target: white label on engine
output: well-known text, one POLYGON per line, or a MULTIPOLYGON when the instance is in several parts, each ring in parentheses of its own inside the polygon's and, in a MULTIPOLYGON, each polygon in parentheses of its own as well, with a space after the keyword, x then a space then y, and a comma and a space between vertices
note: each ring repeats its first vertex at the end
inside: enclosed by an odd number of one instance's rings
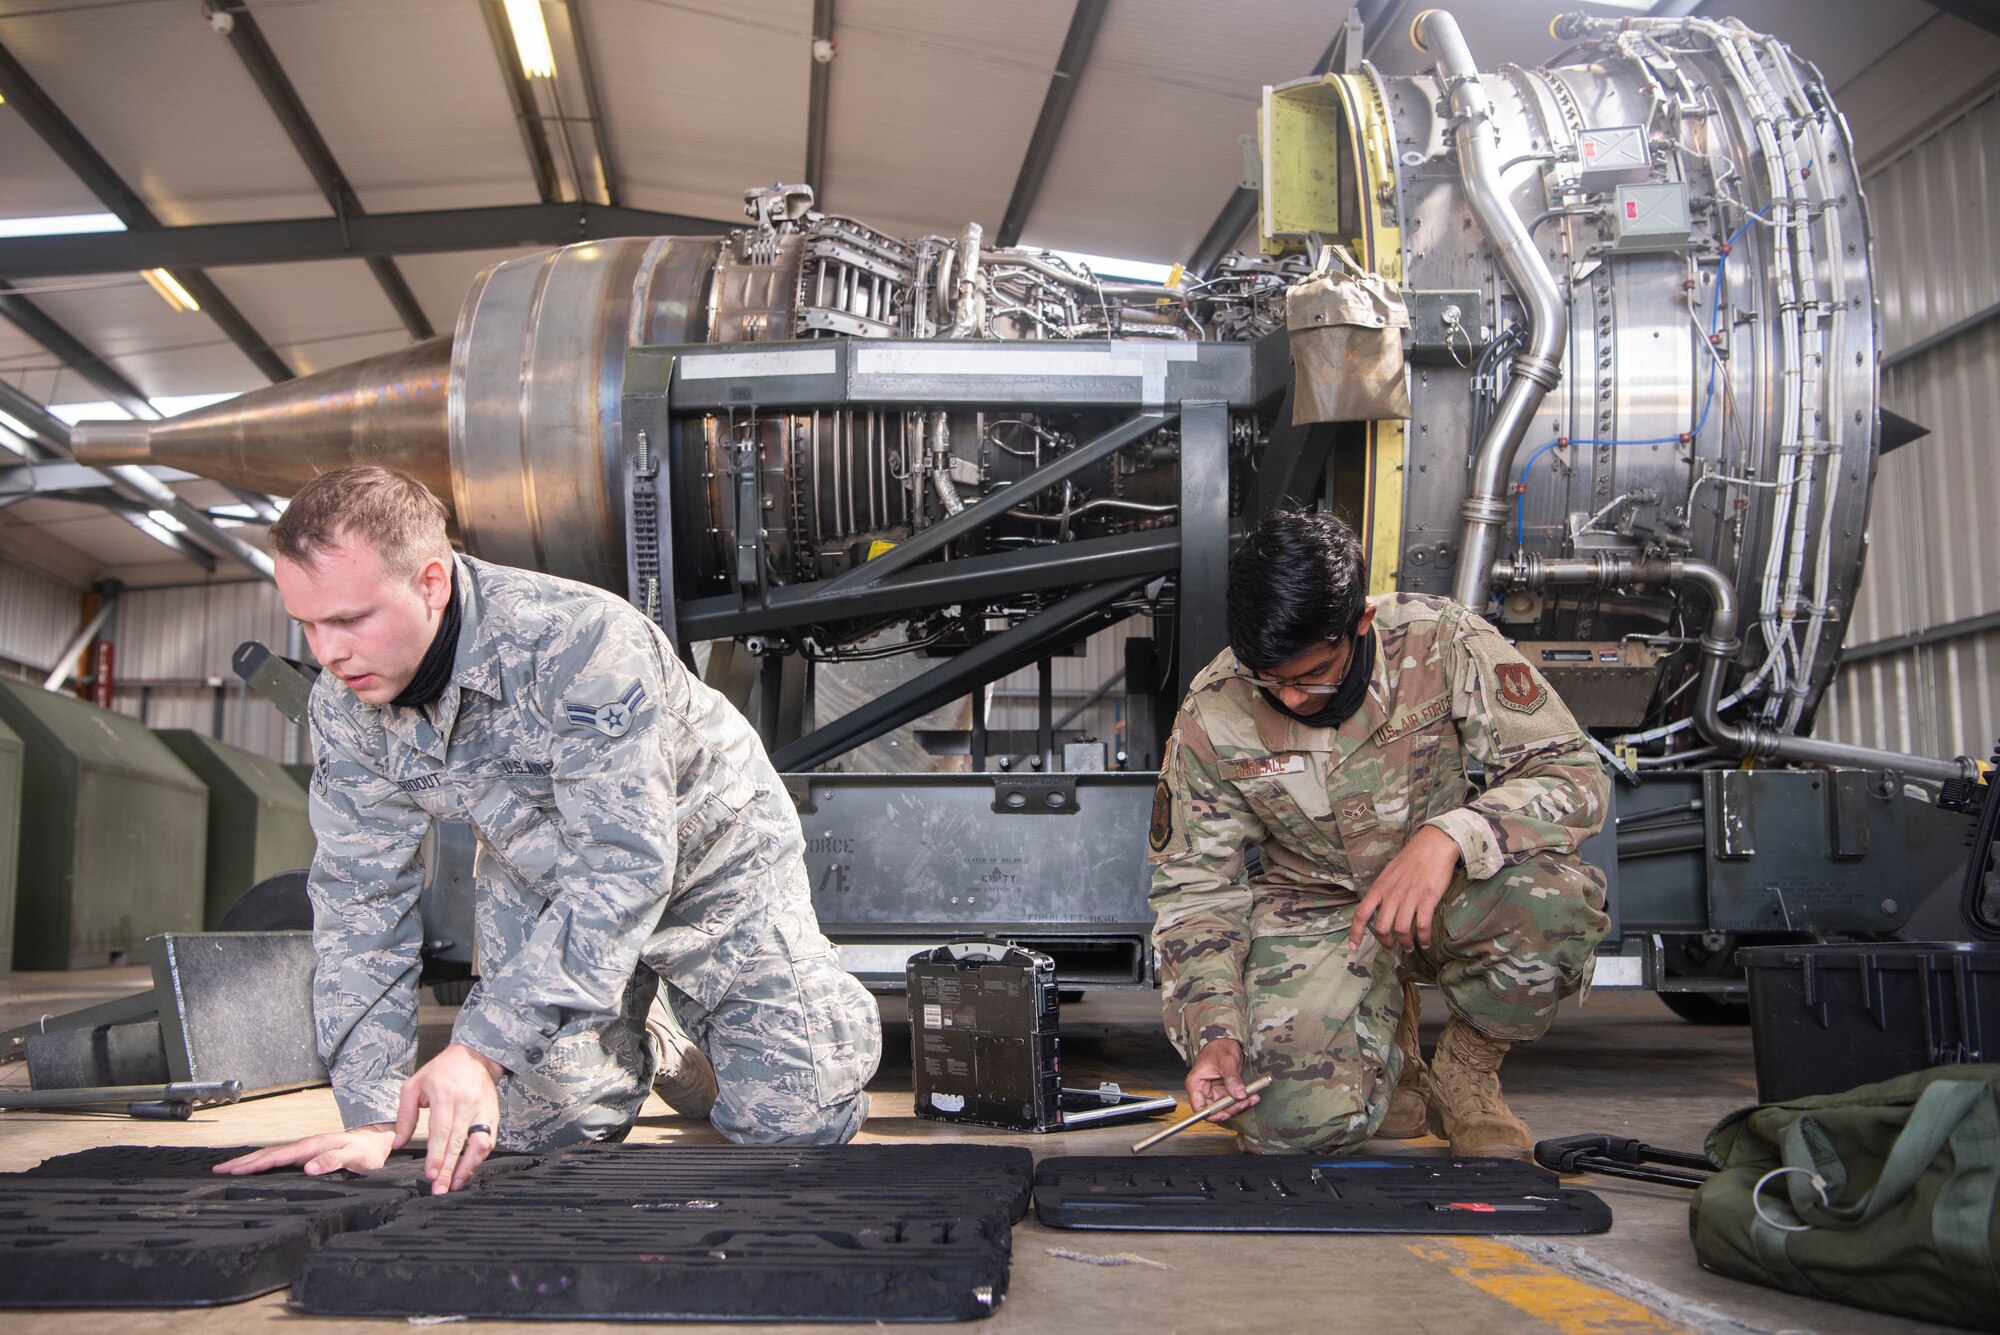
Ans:
POLYGON ((937 1004, 926 1004, 923 1009, 924 1015, 923 1023, 925 1028, 936 1029, 943 1027, 942 1007, 937 1004))
POLYGON ((751 352, 685 355, 680 363, 679 374, 683 380, 835 374, 838 368, 837 355, 832 347, 819 348, 785 349, 751 352))
POLYGON ((1195 361, 1199 353, 1194 343, 1123 343, 1107 348, 1038 348, 1028 351, 998 350, 989 345, 960 347, 869 347, 863 342, 850 347, 851 365, 855 376, 1016 377, 1059 379, 1070 377, 1103 377, 1142 380, 1142 403, 1150 407, 1164 402, 1168 362, 1195 361))

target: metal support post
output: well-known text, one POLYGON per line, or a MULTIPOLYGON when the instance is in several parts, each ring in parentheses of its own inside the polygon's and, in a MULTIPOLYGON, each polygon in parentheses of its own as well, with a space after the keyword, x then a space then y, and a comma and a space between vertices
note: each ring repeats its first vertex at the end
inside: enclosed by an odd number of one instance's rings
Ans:
POLYGON ((1212 401, 1183 403, 1180 469, 1181 560, 1178 587, 1179 640, 1174 664, 1173 694, 1176 701, 1184 696, 1189 682, 1226 643, 1225 606, 1229 544, 1228 413, 1226 403, 1212 401))
POLYGON ((970 739, 971 769, 975 772, 983 772, 988 766, 988 732, 986 715, 988 700, 988 685, 981 684, 974 688, 971 698, 972 712, 970 739))
POLYGON ((1039 754, 1036 767, 1041 773, 1053 772, 1053 736, 1054 732, 1053 713, 1052 662, 1046 655, 1037 661, 1037 749, 1039 754))
POLYGON ((51 671, 43 682, 43 689, 51 691, 60 690, 70 677, 77 659, 88 647, 116 610, 117 595, 114 591, 102 597, 97 610, 64 648, 51 671))

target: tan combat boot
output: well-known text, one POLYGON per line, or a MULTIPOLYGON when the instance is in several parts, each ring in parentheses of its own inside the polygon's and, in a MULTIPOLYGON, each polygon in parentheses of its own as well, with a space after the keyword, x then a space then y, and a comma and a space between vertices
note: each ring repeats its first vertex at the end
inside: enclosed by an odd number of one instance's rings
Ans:
POLYGON ((1462 1157, 1494 1156, 1523 1159, 1533 1156, 1530 1129, 1512 1113, 1504 1099, 1497 1072, 1511 1045, 1485 1037, 1455 1016, 1445 1025, 1432 1062, 1428 1121, 1431 1133, 1448 1140, 1454 1155, 1462 1157))
POLYGON ((705 1119, 710 1115, 719 1090, 711 1059, 683 1032, 662 998, 655 997, 646 1020, 647 1039, 656 1062, 652 1085, 654 1091, 676 1112, 686 1117, 705 1119))
POLYGON ((1423 1136, 1427 1129, 1429 1095, 1432 1083, 1430 1072, 1423 1058, 1419 1041, 1421 1010, 1420 996, 1415 981, 1405 979, 1402 983, 1403 1006, 1395 1033, 1395 1042, 1404 1054, 1403 1071, 1390 1099, 1387 1113, 1375 1134, 1381 1138, 1400 1140, 1414 1139, 1423 1136))

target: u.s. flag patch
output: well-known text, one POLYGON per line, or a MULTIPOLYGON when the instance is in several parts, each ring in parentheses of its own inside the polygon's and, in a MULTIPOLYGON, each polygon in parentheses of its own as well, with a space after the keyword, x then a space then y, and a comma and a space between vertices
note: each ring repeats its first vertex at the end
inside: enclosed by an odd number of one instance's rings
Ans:
POLYGON ((631 727, 638 711, 645 704, 647 693, 643 684, 636 680, 617 700, 601 705, 588 705, 566 701, 564 706, 567 718, 572 725, 589 727, 610 738, 622 737, 631 727))

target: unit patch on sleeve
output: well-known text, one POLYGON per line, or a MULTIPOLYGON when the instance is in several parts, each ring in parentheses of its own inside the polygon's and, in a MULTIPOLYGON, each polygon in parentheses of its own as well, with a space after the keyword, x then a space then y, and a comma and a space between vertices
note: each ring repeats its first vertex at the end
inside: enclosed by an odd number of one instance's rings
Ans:
POLYGON ((636 680, 617 700, 601 705, 587 705, 565 700, 564 707, 568 722, 576 726, 590 727, 609 738, 619 738, 630 730, 638 710, 645 704, 648 695, 643 684, 636 680))
POLYGON ((1518 662, 1499 662, 1494 665, 1498 702, 1504 707, 1521 713, 1532 714, 1542 706, 1547 697, 1547 689, 1536 677, 1529 664, 1518 662))
POLYGON ((1149 839, 1150 846, 1156 854, 1165 850, 1172 836, 1172 795, 1166 782, 1162 779, 1156 785, 1149 839))

